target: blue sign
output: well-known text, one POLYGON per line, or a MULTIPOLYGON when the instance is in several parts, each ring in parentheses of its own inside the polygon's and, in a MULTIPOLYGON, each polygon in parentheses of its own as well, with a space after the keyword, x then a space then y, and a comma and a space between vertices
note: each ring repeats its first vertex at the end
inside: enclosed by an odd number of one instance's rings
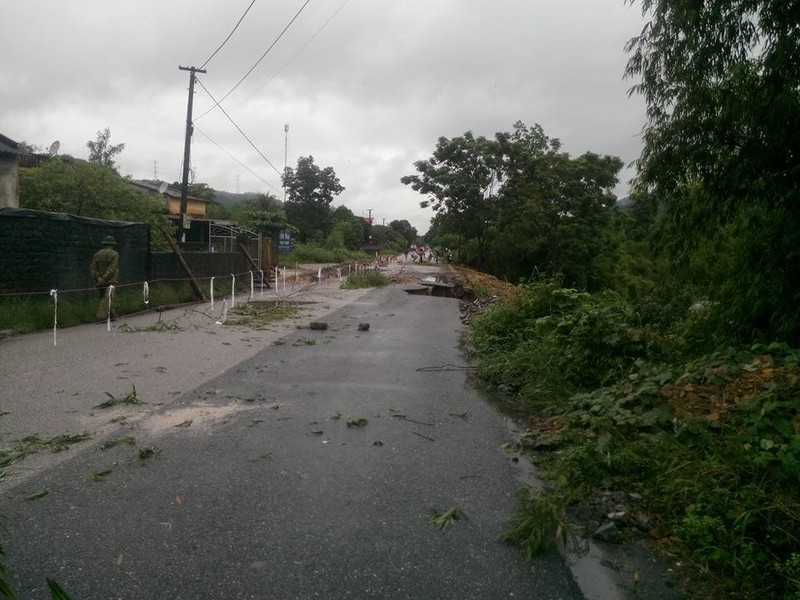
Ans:
POLYGON ((291 232, 284 230, 279 232, 278 241, 278 248, 279 252, 289 252, 291 249, 291 232))

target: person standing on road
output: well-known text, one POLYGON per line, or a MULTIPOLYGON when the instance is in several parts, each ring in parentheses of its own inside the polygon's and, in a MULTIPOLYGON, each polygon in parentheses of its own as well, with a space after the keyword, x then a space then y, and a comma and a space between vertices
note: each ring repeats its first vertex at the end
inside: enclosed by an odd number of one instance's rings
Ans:
MULTIPOLYGON (((117 244, 115 239, 111 236, 106 236, 102 242, 102 248, 95 253, 92 259, 90 270, 91 275, 97 287, 101 300, 97 312, 97 319, 105 319, 109 314, 109 286, 118 285, 119 275, 119 254, 115 248, 117 244)), ((113 300, 111 306, 111 317, 116 318, 113 308, 113 300)))

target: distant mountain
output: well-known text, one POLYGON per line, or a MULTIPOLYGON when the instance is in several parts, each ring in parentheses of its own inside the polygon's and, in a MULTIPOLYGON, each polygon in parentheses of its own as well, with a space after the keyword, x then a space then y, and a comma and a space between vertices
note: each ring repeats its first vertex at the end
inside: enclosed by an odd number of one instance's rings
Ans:
POLYGON ((630 196, 625 196, 617 199, 616 206, 622 210, 626 210, 626 209, 630 208, 633 202, 630 196))
POLYGON ((236 193, 215 190, 215 201, 220 204, 226 207, 230 207, 244 200, 249 200, 255 198, 258 194, 254 192, 236 193))

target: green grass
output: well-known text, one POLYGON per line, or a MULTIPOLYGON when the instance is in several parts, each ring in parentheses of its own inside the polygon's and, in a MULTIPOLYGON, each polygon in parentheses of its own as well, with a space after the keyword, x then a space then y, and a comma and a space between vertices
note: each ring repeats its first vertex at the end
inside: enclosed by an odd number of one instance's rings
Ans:
POLYGON ((348 276, 341 286, 344 289, 356 289, 382 287, 389 285, 392 280, 377 271, 369 271, 362 274, 348 276))
POLYGON ((361 261, 372 261, 373 257, 363 252, 357 251, 353 251, 342 248, 329 248, 313 245, 296 244, 290 253, 280 254, 279 261, 280 266, 294 267, 298 263, 343 263, 361 261))

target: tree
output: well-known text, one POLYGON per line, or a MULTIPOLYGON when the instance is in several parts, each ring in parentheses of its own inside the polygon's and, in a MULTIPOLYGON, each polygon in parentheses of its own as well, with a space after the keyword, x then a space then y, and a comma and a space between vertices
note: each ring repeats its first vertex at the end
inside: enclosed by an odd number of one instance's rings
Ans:
POLYGON ((232 212, 231 218, 244 227, 269 236, 273 236, 275 232, 284 229, 291 229, 287 216, 281 205, 280 200, 268 193, 266 194, 258 194, 253 198, 240 202, 232 212))
POLYGON ((389 223, 389 227, 407 242, 406 248, 415 243, 417 236, 417 231, 407 220, 403 219, 404 220, 394 220, 389 223))
POLYGON ((640 80, 630 91, 642 94, 647 104, 648 121, 644 130, 644 150, 638 162, 638 186, 652 193, 663 207, 673 246, 680 250, 674 257, 687 261, 699 244, 722 237, 733 240, 731 269, 710 292, 722 321, 748 339, 754 335, 776 336, 787 341, 800 342, 800 201, 796 184, 800 168, 800 29, 797 25, 798 2, 783 0, 731 0, 727 2, 674 2, 667 0, 643 0, 642 9, 651 19, 640 35, 629 41, 627 75, 640 80))
POLYGON ((576 158, 562 152, 560 140, 548 137, 539 124, 529 127, 517 121, 512 133, 498 133, 496 137, 505 175, 499 194, 498 217, 493 230, 492 255, 492 271, 511 280, 529 277, 537 272, 562 277, 566 284, 584 289, 597 289, 605 285, 611 275, 600 268, 603 255, 609 251, 606 235, 616 198, 612 191, 623 163, 619 158, 588 152, 576 158))
POLYGON ((41 167, 19 169, 20 207, 53 212, 61 212, 102 219, 145 222, 151 224, 151 248, 156 249, 169 248, 161 233, 161 228, 170 231, 174 228, 164 214, 163 205, 159 199, 139 191, 108 167, 81 160, 54 157, 46 161, 41 167))
POLYGON ((301 242, 313 241, 322 242, 330 232, 330 205, 334 198, 345 189, 340 183, 332 167, 321 168, 315 164, 312 156, 298 158, 297 169, 287 168, 283 176, 283 184, 287 194, 285 209, 290 221, 297 227, 301 242))
POLYGON ((114 158, 124 150, 126 144, 110 145, 110 127, 96 133, 96 141, 88 141, 87 146, 89 151, 88 161, 105 166, 117 171, 116 164, 114 158))
POLYGON ((496 275, 512 280, 529 277, 536 272, 562 276, 567 284, 590 289, 600 288, 610 277, 602 259, 610 250, 605 241, 606 230, 616 198, 612 193, 622 162, 619 158, 588 152, 576 159, 560 151, 560 140, 546 136, 540 124, 529 127, 517 121, 511 133, 499 132, 492 141, 466 133, 462 138, 440 138, 432 158, 414 164, 421 175, 403 177, 401 181, 421 193, 432 196, 421 205, 432 205, 436 213, 428 239, 440 252, 456 247, 458 260, 484 268, 496 275))
POLYGON ((331 213, 331 231, 325 241, 325 245, 329 248, 333 249, 338 248, 344 248, 350 250, 358 250, 362 249, 364 242, 365 231, 363 219, 354 215, 352 211, 345 206, 341 205, 336 207, 331 213))
POLYGON ((463 136, 452 138, 440 137, 431 158, 415 162, 414 166, 420 175, 403 176, 400 181, 428 198, 420 202, 421 208, 432 207, 436 214, 451 214, 453 224, 461 237, 459 248, 460 254, 468 241, 474 242, 476 249, 475 264, 480 267, 485 261, 485 243, 489 225, 496 216, 496 200, 495 189, 501 176, 494 142, 482 136, 476 137, 468 130, 463 136))

